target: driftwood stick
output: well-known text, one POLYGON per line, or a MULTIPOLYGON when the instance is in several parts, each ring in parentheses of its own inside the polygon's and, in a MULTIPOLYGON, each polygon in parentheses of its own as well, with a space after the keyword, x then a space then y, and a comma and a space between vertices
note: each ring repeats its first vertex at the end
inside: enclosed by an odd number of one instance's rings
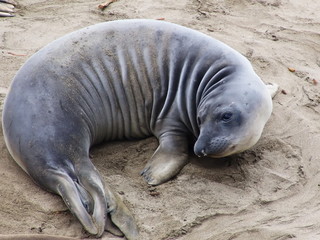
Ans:
POLYGON ((109 0, 104 3, 99 5, 98 8, 101 8, 99 9, 103 10, 107 7, 112 3, 118 1, 116 0, 109 0))

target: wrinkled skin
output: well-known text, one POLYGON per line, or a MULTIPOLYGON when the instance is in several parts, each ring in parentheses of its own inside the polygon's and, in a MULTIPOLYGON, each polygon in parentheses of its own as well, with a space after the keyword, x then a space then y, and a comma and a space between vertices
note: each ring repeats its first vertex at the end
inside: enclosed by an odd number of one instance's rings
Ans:
POLYGON ((107 230, 117 235, 123 234, 130 240, 139 239, 138 228, 131 213, 109 186, 103 182, 99 173, 90 160, 88 151, 92 145, 106 140, 142 138, 153 135, 159 139, 159 146, 141 174, 150 185, 160 184, 172 178, 188 163, 189 146, 193 144, 195 138, 194 152, 199 156, 221 157, 245 150, 253 145, 259 138, 266 122, 270 116, 272 107, 271 97, 266 87, 253 70, 248 60, 234 50, 220 42, 198 32, 174 24, 149 20, 125 20, 99 24, 77 31, 57 40, 45 47, 30 58, 15 76, 5 102, 3 114, 3 127, 6 144, 14 160, 42 187, 61 196, 67 206, 88 232, 99 237, 107 230))

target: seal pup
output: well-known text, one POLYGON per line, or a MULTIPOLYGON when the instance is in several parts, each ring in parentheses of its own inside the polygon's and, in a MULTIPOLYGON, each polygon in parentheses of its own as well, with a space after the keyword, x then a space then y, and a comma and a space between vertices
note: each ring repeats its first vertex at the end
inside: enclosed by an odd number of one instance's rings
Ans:
POLYGON ((89 150, 92 145, 105 141, 142 138, 153 135, 159 139, 159 146, 141 173, 149 184, 154 185, 160 184, 172 178, 188 163, 189 146, 194 144, 194 152, 199 156, 222 157, 239 152, 251 147, 257 142, 272 111, 271 97, 266 86, 255 73, 249 61, 239 53, 226 45, 204 34, 175 24, 152 20, 120 20, 94 25, 71 33, 51 43, 33 55, 20 69, 13 80, 5 102, 3 113, 3 128, 5 140, 9 151, 16 162, 42 187, 61 196, 67 206, 89 233, 100 237, 105 229, 115 234, 123 234, 129 239, 139 239, 138 229, 132 215, 108 185, 103 182, 99 173, 89 158, 89 150))

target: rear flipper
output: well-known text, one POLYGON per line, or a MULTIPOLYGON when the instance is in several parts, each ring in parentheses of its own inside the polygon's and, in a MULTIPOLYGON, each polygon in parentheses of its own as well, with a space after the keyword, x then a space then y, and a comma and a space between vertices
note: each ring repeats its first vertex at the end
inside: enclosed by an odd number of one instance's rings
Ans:
POLYGON ((122 201, 115 193, 114 195, 109 187, 107 190, 106 188, 106 196, 108 207, 108 217, 106 226, 106 230, 114 234, 120 236, 115 231, 119 230, 125 235, 128 240, 136 240, 140 239, 139 236, 139 231, 134 218, 130 211, 129 210, 122 201), (111 217, 111 222, 110 220, 111 217))
POLYGON ((101 205, 101 203, 94 203, 91 197, 87 194, 85 194, 85 190, 77 183, 72 180, 69 176, 65 174, 60 172, 55 171, 49 174, 50 178, 50 190, 52 190, 61 196, 67 206, 73 215, 75 215, 81 223, 85 229, 87 231, 91 234, 99 236, 103 235, 102 234, 101 229, 104 229, 104 224, 99 223, 99 221, 93 221, 93 218, 90 213, 93 211, 94 205, 101 205), (78 191, 80 187, 81 191, 78 191))
POLYGON ((54 170, 46 176, 50 177, 48 186, 53 191, 60 195, 70 210, 79 220, 83 226, 89 233, 100 237, 105 230, 119 236, 125 235, 130 240, 135 240, 139 238, 138 230, 133 217, 129 211, 122 202, 112 191, 109 187, 105 187, 98 172, 90 161, 89 163, 80 163, 81 168, 77 170, 76 175, 79 180, 73 180, 68 174, 54 170))

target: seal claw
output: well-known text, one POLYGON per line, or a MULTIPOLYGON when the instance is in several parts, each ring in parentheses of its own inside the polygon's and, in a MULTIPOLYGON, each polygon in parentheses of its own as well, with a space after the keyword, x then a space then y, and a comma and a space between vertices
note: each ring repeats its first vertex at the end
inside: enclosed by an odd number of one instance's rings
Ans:
POLYGON ((150 168, 151 167, 147 167, 139 173, 141 174, 139 175, 143 176, 147 173, 145 172, 148 172, 150 168))
POLYGON ((152 172, 149 166, 145 171, 144 169, 144 173, 142 175, 148 184, 151 184, 149 183, 154 181, 154 179, 152 177, 152 172))

